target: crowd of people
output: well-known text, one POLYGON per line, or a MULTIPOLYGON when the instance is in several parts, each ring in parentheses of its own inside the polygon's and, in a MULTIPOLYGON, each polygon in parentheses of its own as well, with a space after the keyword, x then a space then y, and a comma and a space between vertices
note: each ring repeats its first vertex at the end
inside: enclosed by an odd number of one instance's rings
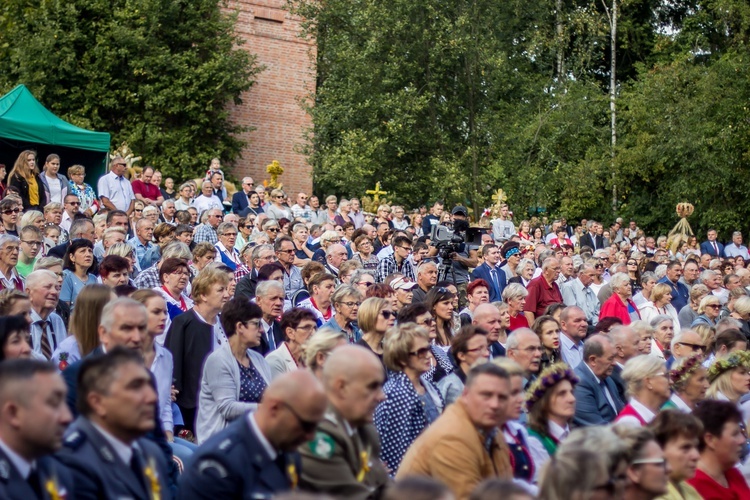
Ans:
POLYGON ((149 166, 134 180, 125 179, 126 161, 116 156, 95 190, 84 182, 85 168, 74 164, 63 177, 58 155, 49 155, 40 171, 34 151, 23 151, 8 175, 0 201, 0 499, 184 498, 453 499, 738 499, 750 499, 750 443, 746 428, 750 414, 750 256, 738 231, 725 246, 710 229, 703 244, 692 236, 669 246, 666 236, 647 237, 634 221, 617 220, 607 229, 597 221, 514 221, 506 205, 476 239, 459 242, 438 237, 442 225, 462 234, 469 226, 469 211, 459 204, 447 212, 441 202, 414 210, 384 204, 365 214, 358 200, 297 194, 294 199, 244 178, 238 192, 228 195, 219 161, 214 159, 203 181, 177 185, 149 166))

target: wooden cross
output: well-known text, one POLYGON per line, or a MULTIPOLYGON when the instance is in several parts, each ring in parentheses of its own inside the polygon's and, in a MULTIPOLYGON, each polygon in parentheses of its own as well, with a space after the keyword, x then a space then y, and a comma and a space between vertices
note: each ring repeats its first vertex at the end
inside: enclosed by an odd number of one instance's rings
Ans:
POLYGON ((385 195, 388 193, 380 190, 380 186, 381 186, 380 182, 377 182, 374 190, 366 190, 366 194, 371 195, 373 195, 373 202, 374 204, 378 204, 380 195, 385 195))

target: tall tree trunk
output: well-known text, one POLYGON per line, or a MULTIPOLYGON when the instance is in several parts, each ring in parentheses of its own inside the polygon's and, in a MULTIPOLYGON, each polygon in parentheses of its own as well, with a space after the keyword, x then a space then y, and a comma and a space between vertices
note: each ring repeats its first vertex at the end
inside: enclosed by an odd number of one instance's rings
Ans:
POLYGON ((610 149, 611 161, 612 191, 612 208, 613 212, 617 213, 617 183, 615 165, 615 150, 617 138, 616 117, 616 45, 618 10, 617 0, 612 0, 611 10, 607 5, 604 0, 602 0, 604 8, 609 20, 611 40, 610 49, 611 54, 610 75, 610 89, 611 139, 611 151, 610 149))
POLYGON ((562 11, 563 7, 562 0, 556 0, 556 35, 557 39, 556 43, 557 49, 556 66, 557 76, 559 80, 565 80, 563 41, 563 32, 562 11))

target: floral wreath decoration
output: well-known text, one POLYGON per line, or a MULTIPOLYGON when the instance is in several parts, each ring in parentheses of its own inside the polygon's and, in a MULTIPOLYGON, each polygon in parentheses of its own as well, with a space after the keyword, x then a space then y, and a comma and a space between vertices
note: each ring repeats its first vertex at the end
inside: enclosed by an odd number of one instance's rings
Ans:
POLYGON ((708 378, 710 383, 713 383, 719 376, 728 371, 740 367, 750 368, 750 351, 741 351, 732 353, 725 357, 715 360, 708 371, 708 378))
POLYGON ((548 390, 563 380, 568 380, 574 386, 579 382, 578 378, 570 367, 565 363, 556 363, 546 368, 532 384, 526 393, 526 407, 528 412, 541 399, 548 390))
POLYGON ((673 386, 678 386, 686 382, 698 369, 702 367, 703 355, 697 354, 687 358, 680 366, 669 371, 669 380, 673 386))

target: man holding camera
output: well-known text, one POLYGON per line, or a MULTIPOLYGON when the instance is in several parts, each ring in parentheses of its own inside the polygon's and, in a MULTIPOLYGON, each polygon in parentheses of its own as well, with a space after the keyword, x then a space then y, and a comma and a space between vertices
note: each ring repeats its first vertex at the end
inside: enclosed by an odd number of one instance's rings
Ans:
MULTIPOLYGON (((467 286, 470 279, 468 269, 478 267, 477 247, 465 242, 455 245, 456 251, 449 254, 452 264, 452 268, 444 279, 455 284, 459 295, 459 307, 464 308, 467 304, 467 286)), ((453 229, 456 234, 461 233, 465 233, 469 229, 468 210, 463 206, 460 205, 453 208, 452 213, 453 225, 453 229)), ((430 252, 430 256, 434 256, 438 254, 439 248, 433 247, 430 252)))

